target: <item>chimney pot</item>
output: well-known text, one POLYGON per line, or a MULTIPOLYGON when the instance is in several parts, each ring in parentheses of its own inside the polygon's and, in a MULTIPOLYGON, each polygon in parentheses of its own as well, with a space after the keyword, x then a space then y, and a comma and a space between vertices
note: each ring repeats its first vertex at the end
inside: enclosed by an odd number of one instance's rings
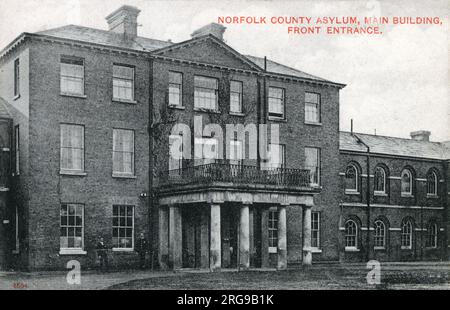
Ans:
POLYGON ((134 39, 137 35, 137 26, 138 28, 137 18, 140 12, 140 10, 134 6, 124 5, 106 17, 109 26, 109 30, 113 32, 123 34, 126 39, 134 39))
POLYGON ((413 140, 422 141, 429 141, 429 137, 430 137, 431 133, 430 131, 422 130, 418 131, 415 131, 410 133, 410 135, 413 140))
POLYGON ((223 41, 224 40, 223 36, 226 29, 224 26, 216 23, 210 23, 194 31, 191 35, 192 38, 194 38, 205 35, 210 34, 223 41))

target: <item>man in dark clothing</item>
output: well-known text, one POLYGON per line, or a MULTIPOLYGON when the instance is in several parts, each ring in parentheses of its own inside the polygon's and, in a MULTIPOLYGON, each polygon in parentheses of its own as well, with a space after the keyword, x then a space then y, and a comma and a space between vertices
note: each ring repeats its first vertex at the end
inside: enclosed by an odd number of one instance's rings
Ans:
POLYGON ((100 264, 100 270, 103 271, 107 271, 108 269, 107 247, 104 242, 103 238, 100 238, 99 242, 97 244, 97 254, 100 264))
POLYGON ((145 257, 147 250, 147 241, 146 241, 144 233, 141 233, 136 243, 136 251, 138 252, 140 259, 140 268, 144 269, 146 266, 146 262, 145 257))

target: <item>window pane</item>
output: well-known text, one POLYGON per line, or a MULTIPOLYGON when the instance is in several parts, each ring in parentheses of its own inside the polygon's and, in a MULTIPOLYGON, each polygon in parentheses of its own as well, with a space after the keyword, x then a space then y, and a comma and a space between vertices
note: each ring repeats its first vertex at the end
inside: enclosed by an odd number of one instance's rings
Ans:
POLYGON ((81 171, 84 170, 84 127, 79 125, 75 125, 61 124, 61 169, 77 170, 81 171))
POLYGON ((310 172, 310 182, 313 184, 318 184, 319 182, 320 168, 319 153, 319 149, 317 148, 311 148, 307 147, 306 149, 305 147, 305 169, 308 169, 310 172))
POLYGON ((82 60, 61 59, 60 69, 61 87, 61 92, 66 93, 78 94, 83 95, 84 93, 84 65, 82 60))
POLYGON ((198 76, 194 76, 194 81, 195 86, 194 93, 194 105, 196 108, 200 108, 212 110, 217 110, 218 90, 218 83, 217 79, 198 76))
POLYGON ((113 172, 134 174, 134 131, 131 130, 113 129, 113 172))

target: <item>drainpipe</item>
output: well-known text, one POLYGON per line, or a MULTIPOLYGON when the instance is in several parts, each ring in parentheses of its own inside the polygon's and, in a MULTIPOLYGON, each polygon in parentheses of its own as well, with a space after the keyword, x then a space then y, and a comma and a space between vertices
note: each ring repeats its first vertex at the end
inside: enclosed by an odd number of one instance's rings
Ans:
POLYGON ((367 150, 366 153, 366 172, 367 176, 366 181, 366 195, 367 211, 366 209, 367 215, 367 222, 366 224, 367 228, 366 245, 367 249, 366 254, 366 261, 370 261, 370 219, 371 215, 370 194, 370 148, 362 139, 352 132, 352 134, 357 140, 357 142, 365 146, 367 150))
POLYGON ((151 270, 155 269, 154 268, 155 252, 156 252, 155 247, 156 242, 155 241, 154 218, 153 201, 154 197, 153 188, 153 172, 154 168, 153 157, 153 59, 149 56, 149 106, 148 110, 149 116, 148 128, 149 140, 149 156, 148 179, 148 193, 147 197, 148 205, 148 212, 149 236, 150 248, 151 270))

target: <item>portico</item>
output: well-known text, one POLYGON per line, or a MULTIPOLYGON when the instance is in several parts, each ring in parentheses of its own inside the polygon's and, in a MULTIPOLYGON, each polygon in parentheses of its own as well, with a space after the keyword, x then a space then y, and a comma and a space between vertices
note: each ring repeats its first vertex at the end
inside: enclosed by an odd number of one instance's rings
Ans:
POLYGON ((288 267, 287 228, 287 207, 301 209, 303 213, 303 264, 308 265, 312 264, 311 243, 311 208, 313 204, 313 195, 318 190, 310 188, 291 190, 277 186, 268 187, 261 185, 247 185, 245 189, 229 184, 225 186, 217 184, 213 186, 184 186, 175 191, 171 190, 160 191, 158 200, 159 206, 159 263, 164 268, 200 268, 218 272, 223 268, 237 268, 242 271, 251 268, 264 268, 275 267, 279 270, 284 270, 288 267), (272 218, 276 220, 276 244, 273 248, 274 235, 269 237, 269 212, 272 218))

